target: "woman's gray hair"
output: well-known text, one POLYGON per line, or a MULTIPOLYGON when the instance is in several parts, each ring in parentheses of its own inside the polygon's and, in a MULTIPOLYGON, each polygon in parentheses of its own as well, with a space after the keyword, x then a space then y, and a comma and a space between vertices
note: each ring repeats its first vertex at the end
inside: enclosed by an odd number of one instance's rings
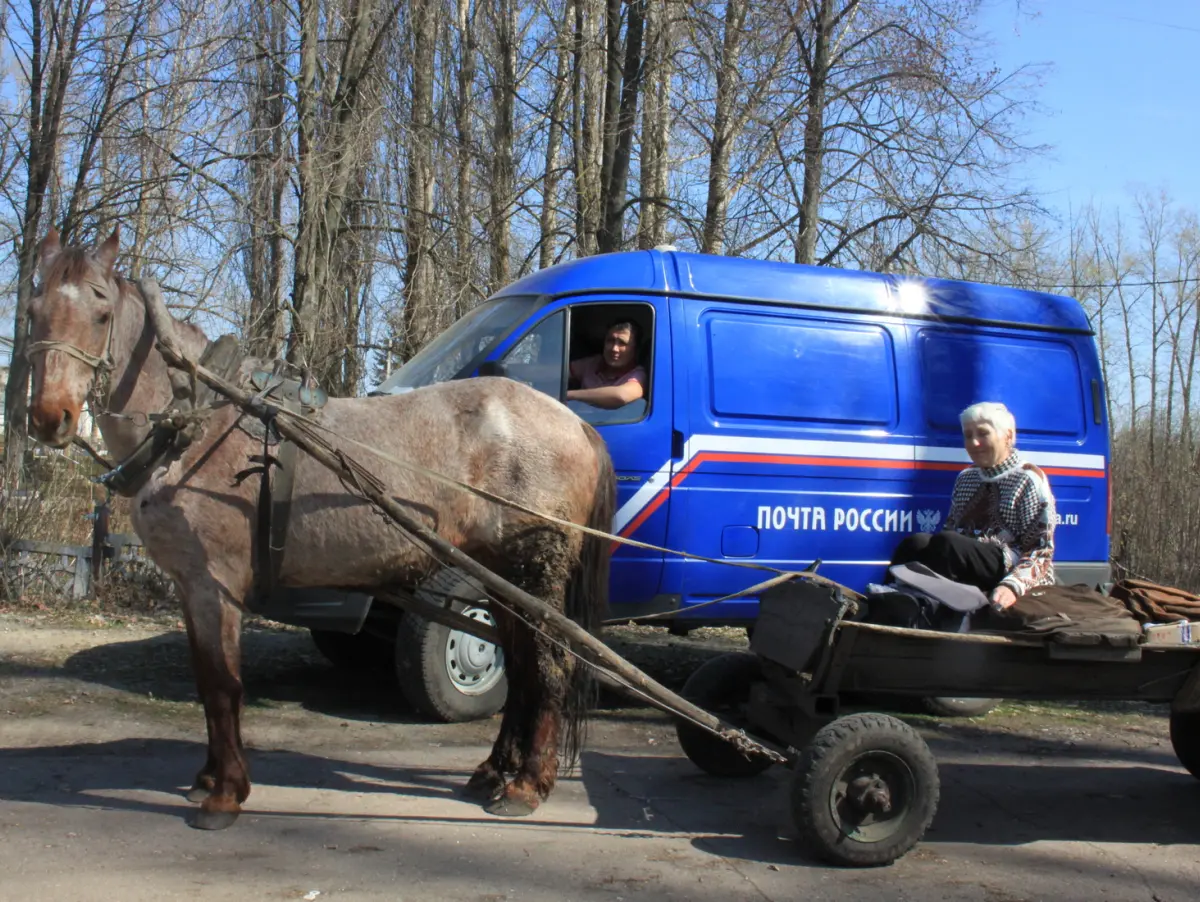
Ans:
POLYGON ((1003 434, 1011 429, 1015 435, 1016 425, 1014 416, 1002 402, 979 402, 968 407, 960 413, 960 423, 963 427, 973 423, 986 423, 1003 434))

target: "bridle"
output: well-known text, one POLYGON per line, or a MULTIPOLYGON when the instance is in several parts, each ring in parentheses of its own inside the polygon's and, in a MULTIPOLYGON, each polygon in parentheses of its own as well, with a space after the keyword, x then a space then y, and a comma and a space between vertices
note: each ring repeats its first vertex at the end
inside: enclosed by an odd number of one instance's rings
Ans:
POLYGON ((69 342, 51 339, 32 342, 25 348, 26 359, 31 361, 35 354, 51 351, 59 351, 84 363, 92 369, 93 375, 88 395, 99 402, 108 395, 108 380, 116 366, 112 356, 112 340, 116 316, 115 308, 108 321, 103 349, 99 357, 69 342))

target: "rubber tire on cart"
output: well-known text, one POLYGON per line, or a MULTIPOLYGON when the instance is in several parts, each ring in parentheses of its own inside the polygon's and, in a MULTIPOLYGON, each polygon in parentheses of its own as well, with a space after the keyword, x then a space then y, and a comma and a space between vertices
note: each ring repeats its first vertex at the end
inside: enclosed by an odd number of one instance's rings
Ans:
MULTIPOLYGON (((470 721, 491 717, 502 709, 508 692, 502 651, 491 643, 405 611, 398 624, 395 654, 395 670, 402 693, 416 711, 430 718, 447 723, 470 721)), ((445 595, 486 598, 481 586, 460 571, 447 568, 427 580, 414 594, 426 601, 441 605, 445 595)), ((494 622, 485 606, 455 601, 452 608, 457 612, 492 626, 494 622)))
POLYGON ((1200 711, 1173 711, 1170 715, 1170 736, 1172 745, 1180 764, 1195 777, 1200 779, 1200 711))
MULTIPOLYGON (((727 653, 708 661, 690 675, 680 693, 686 699, 737 727, 747 726, 743 708, 749 697, 751 685, 761 678, 761 665, 758 657, 748 652, 727 653)), ((676 720, 676 732, 679 743, 688 758, 702 770, 711 775, 721 777, 750 777, 761 773, 771 766, 772 761, 758 756, 746 757, 730 743, 687 721, 676 720)))
POLYGON ((939 799, 940 785, 936 762, 923 739, 911 727, 886 714, 862 713, 841 717, 822 728, 803 752, 794 773, 791 791, 792 818, 803 842, 821 858, 833 864, 856 867, 888 865, 912 849, 923 836, 933 818, 939 799))
POLYGON ((391 644, 379 636, 363 631, 356 634, 351 634, 327 630, 310 629, 311 638, 318 651, 337 669, 352 672, 386 671, 391 665, 392 653, 391 644))
POLYGON ((921 705, 927 713, 943 717, 978 717, 988 714, 1000 704, 1001 699, 989 698, 947 697, 923 697, 921 701, 921 705))

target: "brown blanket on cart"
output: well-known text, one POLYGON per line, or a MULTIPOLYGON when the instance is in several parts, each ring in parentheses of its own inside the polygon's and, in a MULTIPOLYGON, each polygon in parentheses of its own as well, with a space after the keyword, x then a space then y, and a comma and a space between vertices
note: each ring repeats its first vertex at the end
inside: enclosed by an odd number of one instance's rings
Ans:
POLYGON ((1200 620, 1200 596, 1178 588, 1160 585, 1146 580, 1129 578, 1119 581, 1112 588, 1111 595, 1123 602, 1137 620, 1141 623, 1163 623, 1181 620, 1195 621, 1200 620))
POLYGON ((1001 612, 990 609, 980 612, 972 624, 973 631, 1034 633, 1048 636, 1052 641, 1073 645, 1107 645, 1117 647, 1131 647, 1138 644, 1142 636, 1140 624, 1122 602, 1082 585, 1066 586, 1054 585, 1038 587, 1019 597, 1012 606, 1001 612))

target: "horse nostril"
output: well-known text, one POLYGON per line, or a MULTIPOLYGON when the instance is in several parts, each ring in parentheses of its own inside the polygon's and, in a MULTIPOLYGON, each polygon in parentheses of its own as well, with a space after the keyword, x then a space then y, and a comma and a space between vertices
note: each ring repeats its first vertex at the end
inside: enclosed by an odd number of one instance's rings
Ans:
POLYGON ((63 408, 62 417, 59 428, 59 434, 66 434, 73 430, 73 418, 71 412, 63 408))

